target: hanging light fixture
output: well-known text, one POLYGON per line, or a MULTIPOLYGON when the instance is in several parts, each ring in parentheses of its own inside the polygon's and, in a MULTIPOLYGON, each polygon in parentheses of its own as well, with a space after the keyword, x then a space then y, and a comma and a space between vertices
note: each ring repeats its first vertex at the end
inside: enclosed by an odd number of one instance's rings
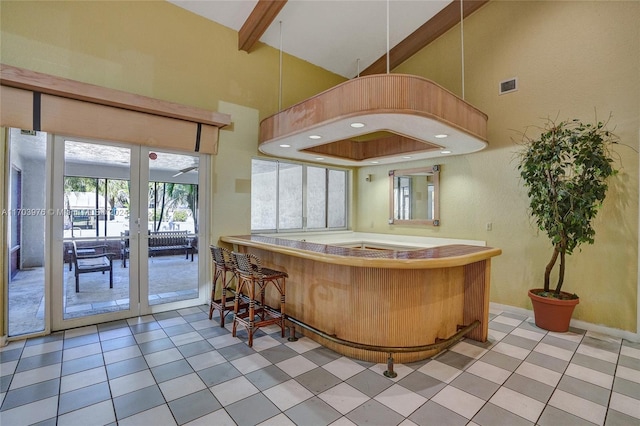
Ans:
MULTIPOLYGON (((259 150, 264 153, 279 157, 313 161, 321 157, 324 162, 339 165, 353 166, 402 162, 409 156, 412 160, 470 153, 481 150, 487 146, 487 115, 464 101, 464 44, 462 38, 462 99, 434 82, 418 76, 403 74, 391 74, 389 68, 389 0, 386 1, 387 60, 387 73, 360 77, 358 60, 358 77, 343 83, 277 113, 261 121, 259 135, 259 150), (283 150, 282 145, 290 146, 283 150)), ((461 1, 461 29, 462 33, 463 6, 461 1)))

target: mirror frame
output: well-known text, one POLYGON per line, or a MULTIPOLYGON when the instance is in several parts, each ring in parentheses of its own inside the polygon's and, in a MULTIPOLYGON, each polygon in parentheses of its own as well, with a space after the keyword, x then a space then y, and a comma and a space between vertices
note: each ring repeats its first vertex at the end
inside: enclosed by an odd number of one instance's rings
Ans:
POLYGON ((433 165, 433 166, 418 168, 394 170, 389 170, 389 224, 392 225, 396 224, 399 225, 427 225, 438 226, 440 225, 439 202, 439 183, 440 165, 433 165), (432 173, 434 185, 434 206, 433 219, 429 220, 423 220, 417 219, 413 220, 402 220, 394 218, 394 178, 397 176, 402 176, 411 175, 418 173, 432 173))

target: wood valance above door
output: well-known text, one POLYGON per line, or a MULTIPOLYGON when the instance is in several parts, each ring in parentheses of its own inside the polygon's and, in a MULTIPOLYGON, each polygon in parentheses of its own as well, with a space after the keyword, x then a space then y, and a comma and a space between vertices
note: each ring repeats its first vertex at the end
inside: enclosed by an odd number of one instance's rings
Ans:
POLYGON ((219 129, 231 123, 230 115, 151 98, 10 66, 0 63, 0 126, 12 127, 80 137, 119 141, 148 146, 217 155, 219 129))

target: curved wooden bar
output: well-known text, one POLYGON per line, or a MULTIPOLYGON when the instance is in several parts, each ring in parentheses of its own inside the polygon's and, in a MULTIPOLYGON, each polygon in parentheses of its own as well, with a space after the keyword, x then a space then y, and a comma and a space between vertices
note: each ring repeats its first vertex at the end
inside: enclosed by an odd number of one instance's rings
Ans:
MULTIPOLYGON (((254 235, 220 237, 223 242, 234 244, 234 250, 252 253, 260 257, 264 265, 288 273, 286 297, 286 314, 337 338, 366 345, 389 347, 422 346, 431 344, 454 335, 458 327, 478 320, 482 323, 466 336, 479 341, 486 341, 488 329, 490 270, 491 257, 501 254, 501 249, 466 245, 452 245, 413 250, 366 250, 254 235)), ((307 332, 308 337, 341 354, 373 362, 386 362, 388 354, 349 347, 307 332)), ((437 350, 394 354, 395 361, 403 363, 424 359, 437 354, 437 350)), ((278 302, 277 295, 272 295, 272 303, 278 302)))

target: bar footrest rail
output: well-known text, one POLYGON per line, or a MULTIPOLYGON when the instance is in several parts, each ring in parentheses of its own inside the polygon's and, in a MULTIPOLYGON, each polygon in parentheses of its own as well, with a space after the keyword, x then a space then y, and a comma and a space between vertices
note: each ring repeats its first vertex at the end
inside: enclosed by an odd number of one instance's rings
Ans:
MULTIPOLYGON (((385 352, 389 354, 387 362, 387 370, 383 373, 387 377, 395 378, 398 374, 393 371, 393 353, 402 353, 426 351, 447 348, 460 340, 468 333, 480 325, 480 321, 476 320, 467 325, 460 325, 457 327, 458 331, 451 336, 445 339, 437 339, 435 343, 424 345, 400 347, 370 345, 351 341, 339 338, 334 335, 330 335, 307 324, 292 317, 287 315, 286 319, 291 323, 316 334, 323 338, 338 344, 355 348, 379 352, 385 352)), ((295 327, 290 327, 290 340, 295 339, 295 327)))

